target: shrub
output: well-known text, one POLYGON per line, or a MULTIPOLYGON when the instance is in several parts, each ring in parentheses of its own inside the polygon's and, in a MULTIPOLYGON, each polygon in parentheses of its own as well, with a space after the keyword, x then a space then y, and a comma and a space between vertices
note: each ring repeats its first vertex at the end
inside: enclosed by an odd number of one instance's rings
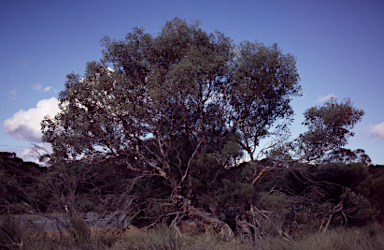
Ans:
POLYGON ((25 227, 24 229, 21 223, 10 216, 5 216, 0 219, 0 247, 4 247, 5 249, 15 247, 19 247, 19 248, 23 246, 28 236, 29 232, 25 227))

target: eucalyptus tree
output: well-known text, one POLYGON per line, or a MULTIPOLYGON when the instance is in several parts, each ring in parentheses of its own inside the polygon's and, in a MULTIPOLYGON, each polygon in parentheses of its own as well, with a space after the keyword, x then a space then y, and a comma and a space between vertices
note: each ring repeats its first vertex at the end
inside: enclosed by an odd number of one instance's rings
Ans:
MULTIPOLYGON (((359 122, 364 114, 364 111, 353 106, 353 104, 350 99, 345 99, 341 102, 337 102, 336 98, 332 98, 325 102, 323 106, 317 106, 307 109, 304 114, 305 120, 303 124, 308 128, 307 132, 301 134, 294 144, 298 153, 301 154, 305 154, 306 161, 321 162, 328 161, 340 151, 347 143, 350 137, 354 136, 353 129, 357 122, 359 122)), ((362 160, 366 159, 365 155, 362 160)), ((370 162, 367 158, 366 161, 370 162)))
POLYGON ((88 63, 84 76, 69 74, 64 90, 59 94, 60 111, 54 118, 46 117, 42 124, 43 140, 52 144, 53 152, 51 158, 53 162, 69 162, 78 160, 91 162, 109 159, 140 175, 159 176, 167 182, 171 190, 169 196, 171 200, 179 199, 186 200, 193 195, 192 178, 198 179, 204 168, 211 168, 211 175, 235 165, 246 153, 252 159, 260 140, 268 137, 273 127, 282 119, 291 119, 293 112, 290 103, 292 97, 300 95, 299 77, 294 56, 282 52, 277 45, 266 46, 261 43, 245 41, 237 45, 221 32, 208 33, 202 30, 197 22, 191 24, 179 19, 174 19, 165 24, 157 35, 148 34, 142 29, 136 28, 122 40, 113 40, 106 36, 102 41, 103 55, 101 60, 88 63))
POLYGON ((291 164, 299 163, 312 164, 322 164, 327 162, 360 161, 366 165, 370 164, 371 160, 364 150, 359 149, 354 152, 343 148, 347 143, 349 138, 354 136, 353 128, 361 119, 364 114, 364 111, 353 106, 351 100, 347 98, 339 103, 335 98, 331 98, 321 106, 315 106, 307 109, 304 113, 305 121, 301 124, 307 127, 307 131, 301 134, 295 139, 291 141, 283 141, 267 151, 266 154, 267 158, 272 161, 271 166, 263 169, 252 178, 252 185, 263 176, 271 171, 283 166, 287 167, 291 164))

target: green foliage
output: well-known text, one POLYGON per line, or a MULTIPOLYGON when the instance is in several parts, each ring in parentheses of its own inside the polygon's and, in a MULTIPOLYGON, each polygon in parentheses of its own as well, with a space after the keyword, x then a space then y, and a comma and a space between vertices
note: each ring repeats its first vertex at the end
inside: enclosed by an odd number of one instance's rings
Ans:
POLYGON ((342 162, 347 163, 358 162, 362 163, 366 166, 368 166, 371 164, 371 160, 369 156, 367 155, 363 149, 358 149, 353 151, 349 149, 342 148, 338 148, 340 149, 335 150, 329 154, 328 159, 325 159, 326 162, 342 162))
POLYGON ((231 212, 226 209, 229 207, 241 209, 248 206, 250 201, 255 198, 256 193, 254 188, 248 183, 243 181, 245 177, 249 175, 250 169, 244 166, 242 167, 233 167, 221 172, 217 172, 215 176, 212 176, 210 182, 205 183, 203 179, 199 180, 195 178, 191 179, 191 183, 196 189, 194 192, 194 196, 192 199, 193 204, 199 207, 203 207, 217 216, 221 216, 219 214, 231 212))
POLYGON ((361 118, 364 114, 364 111, 353 107, 350 99, 346 99, 339 103, 333 98, 320 107, 313 107, 306 110, 304 114, 305 120, 303 124, 308 127, 308 131, 300 135, 297 144, 298 150, 306 152, 312 152, 307 156, 307 160, 315 160, 323 157, 325 152, 329 152, 346 145, 348 138, 354 135, 352 129, 357 122, 361 120, 361 118))
POLYGON ((371 165, 368 170, 370 174, 365 179, 365 180, 361 182, 357 188, 359 192, 360 193, 369 199, 371 203, 375 205, 381 212, 380 216, 382 220, 384 213, 384 197, 380 194, 382 194, 382 190, 384 190, 384 170, 383 166, 380 165, 374 166, 371 165))
POLYGON ((262 192, 258 194, 260 198, 259 198, 257 206, 258 208, 267 210, 276 211, 280 211, 282 212, 294 204, 288 195, 282 192, 276 191, 269 194, 266 192, 262 192))
MULTIPOLYGON (((255 187, 258 190, 254 205, 258 209, 270 212, 266 214, 273 217, 266 220, 265 217, 260 216, 257 220, 267 230, 270 223, 277 225, 282 225, 281 227, 292 235, 305 231, 317 231, 327 223, 330 215, 332 215, 329 226, 334 227, 346 224, 351 225, 361 225, 373 220, 377 217, 378 211, 374 206, 375 203, 361 192, 363 184, 369 176, 368 170, 362 163, 348 164, 339 163, 333 164, 321 165, 309 168, 302 165, 295 166, 288 169, 278 169, 265 176, 259 181, 255 187)), ((250 217, 246 220, 251 221, 253 217, 250 217)))
POLYGON ((374 208, 368 199, 362 195, 357 194, 347 187, 345 191, 341 196, 341 198, 343 201, 344 210, 348 217, 352 219, 354 223, 365 224, 369 221, 374 221, 378 215, 378 211, 374 208))
POLYGON ((314 180, 321 182, 324 182, 324 187, 329 183, 333 184, 333 187, 326 193, 339 193, 335 190, 341 190, 338 192, 342 192, 341 189, 345 187, 350 188, 355 191, 359 191, 359 184, 367 178, 369 174, 368 169, 361 163, 353 163, 349 164, 339 163, 335 163, 331 164, 321 165, 316 168, 311 169, 311 171, 314 176, 314 180), (333 188, 333 192, 331 191, 333 188))

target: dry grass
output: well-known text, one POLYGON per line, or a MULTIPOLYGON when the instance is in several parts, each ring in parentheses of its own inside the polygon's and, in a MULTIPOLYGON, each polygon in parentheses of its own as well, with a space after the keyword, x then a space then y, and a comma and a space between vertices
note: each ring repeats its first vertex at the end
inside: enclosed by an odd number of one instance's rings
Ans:
POLYGON ((338 228, 327 231, 325 234, 317 233, 309 234, 297 240, 289 241, 279 238, 269 238, 256 241, 241 241, 238 239, 228 242, 223 241, 218 235, 206 233, 194 234, 186 234, 182 237, 178 237, 174 231, 162 226, 147 232, 138 231, 133 235, 127 234, 120 238, 111 248, 115 250, 122 249, 130 250, 135 249, 204 249, 223 250, 250 249, 265 250, 269 249, 294 250, 305 249, 312 250, 349 250, 353 249, 360 250, 384 249, 384 229, 382 225, 378 223, 373 224, 360 228, 338 228))
POLYGON ((342 250, 357 249, 361 250, 384 249, 384 238, 383 225, 378 223, 374 223, 370 225, 362 228, 339 228, 328 231, 325 235, 317 234, 312 234, 293 244, 294 248, 291 249, 316 249, 320 250, 337 249, 342 250))
POLYGON ((153 229, 145 231, 132 227, 122 231, 110 229, 90 229, 79 226, 75 236, 66 232, 51 231, 38 233, 25 230, 20 230, 20 225, 10 223, 17 228, 8 232, 15 232, 13 236, 17 239, 23 239, 24 244, 20 249, 32 250, 59 249, 65 250, 74 249, 109 249, 113 250, 150 249, 200 249, 225 250, 250 249, 265 250, 269 249, 294 250, 304 249, 313 250, 354 249, 359 250, 384 249, 384 226, 378 223, 374 223, 360 228, 356 227, 352 228, 337 228, 328 230, 325 234, 317 233, 307 234, 289 242, 277 237, 264 238, 257 241, 241 241, 240 237, 228 242, 223 240, 219 235, 207 230, 205 233, 198 230, 193 230, 189 232, 184 232, 181 238, 177 232, 164 225, 160 225, 153 229))

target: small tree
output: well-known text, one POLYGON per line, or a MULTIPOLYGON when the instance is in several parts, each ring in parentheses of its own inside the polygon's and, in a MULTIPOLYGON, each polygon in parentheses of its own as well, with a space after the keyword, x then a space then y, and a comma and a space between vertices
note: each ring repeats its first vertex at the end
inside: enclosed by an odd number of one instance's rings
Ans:
POLYGON ((306 160, 311 161, 323 161, 327 158, 329 153, 334 152, 347 144, 348 138, 354 135, 352 129, 356 123, 360 121, 362 116, 364 115, 364 111, 353 107, 352 103, 350 99, 346 99, 339 103, 335 98, 332 98, 320 107, 318 106, 310 108, 304 112, 305 121, 302 123, 308 127, 308 131, 300 135, 295 144, 298 151, 306 154, 306 160))

